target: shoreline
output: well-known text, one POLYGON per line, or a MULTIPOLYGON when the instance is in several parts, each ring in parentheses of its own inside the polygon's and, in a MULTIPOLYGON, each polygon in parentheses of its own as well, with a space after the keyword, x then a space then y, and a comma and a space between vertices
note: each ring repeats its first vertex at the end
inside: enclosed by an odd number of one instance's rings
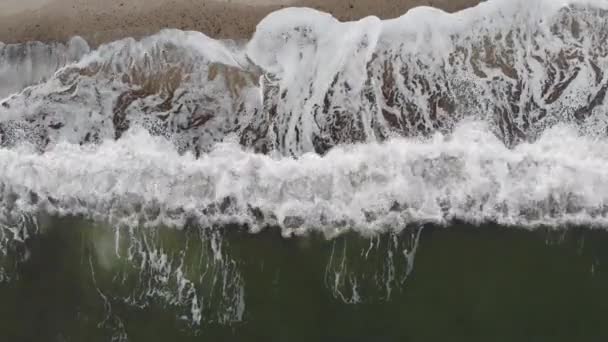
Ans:
POLYGON ((8 44, 29 41, 66 41, 75 36, 82 36, 92 47, 126 37, 137 38, 155 33, 164 28, 199 31, 213 38, 226 39, 247 39, 251 37, 257 24, 269 13, 287 7, 308 7, 330 13, 341 21, 350 21, 373 15, 386 19, 398 17, 406 13, 409 9, 420 6, 432 6, 449 12, 453 12, 477 5, 479 0, 320 0, 125 0, 110 0, 102 2, 91 0, 4 0, 0 7, 0 42, 8 44))

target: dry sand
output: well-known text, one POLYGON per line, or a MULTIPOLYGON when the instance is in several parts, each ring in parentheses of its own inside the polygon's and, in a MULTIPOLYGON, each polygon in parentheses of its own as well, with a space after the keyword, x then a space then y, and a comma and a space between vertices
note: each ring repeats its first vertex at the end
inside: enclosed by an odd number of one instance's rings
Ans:
POLYGON ((137 37, 153 33, 163 28, 175 28, 200 31, 212 37, 237 39, 250 37, 259 21, 270 12, 284 7, 295 6, 303 6, 310 7, 331 13, 341 20, 354 20, 370 15, 375 15, 385 19, 399 16, 412 7, 424 5, 437 7, 449 11, 455 11, 478 4, 479 0, 0 0, 0 42, 11 43, 30 40, 53 41, 64 41, 75 35, 80 35, 93 45, 129 36, 137 37))

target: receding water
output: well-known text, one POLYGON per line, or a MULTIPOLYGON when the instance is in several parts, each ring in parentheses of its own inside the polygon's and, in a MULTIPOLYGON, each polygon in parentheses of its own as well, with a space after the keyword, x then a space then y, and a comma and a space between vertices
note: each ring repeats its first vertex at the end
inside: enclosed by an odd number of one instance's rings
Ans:
MULTIPOLYGON (((224 227, 224 257, 234 263, 216 272, 227 277, 223 301, 211 298, 223 292, 204 289, 205 283, 195 284, 203 306, 201 324, 192 324, 188 303, 178 303, 169 289, 176 273, 166 272, 169 279, 164 288, 158 274, 126 256, 116 256, 115 232, 101 225, 77 218, 49 218, 39 234, 27 241, 16 254, 26 257, 6 267, 15 267, 13 279, 0 285, 0 329, 4 341, 99 341, 120 340, 142 341, 455 341, 599 341, 608 338, 608 325, 603 321, 608 313, 608 249, 608 232, 581 228, 556 231, 542 229, 533 232, 487 225, 479 227, 456 225, 448 228, 428 226, 408 228, 398 235, 388 234, 370 239, 353 234, 330 240, 315 236, 284 239, 275 229, 252 235, 234 227, 224 227), (403 282, 395 282, 389 296, 382 284, 391 283, 377 271, 385 267, 392 242, 411 243, 420 229, 413 270, 403 282), (335 273, 340 270, 353 279, 359 279, 360 293, 359 303, 346 303, 343 297, 336 296, 335 273), (242 316, 221 322, 217 313, 230 316, 235 305, 242 306, 242 316), (379 286, 366 286, 374 276, 379 286), (225 300, 240 295, 242 302, 225 300), (234 292, 235 281, 243 288, 234 292)), ((186 273, 201 271, 205 262, 205 240, 193 226, 182 230, 160 228, 153 234, 146 233, 148 244, 167 256, 170 263, 187 249, 182 267, 186 273)), ((348 285, 337 287, 346 296, 352 293, 348 285)), ((403 269, 396 269, 396 277, 404 276, 403 269)), ((402 256, 394 255, 396 265, 402 256)))

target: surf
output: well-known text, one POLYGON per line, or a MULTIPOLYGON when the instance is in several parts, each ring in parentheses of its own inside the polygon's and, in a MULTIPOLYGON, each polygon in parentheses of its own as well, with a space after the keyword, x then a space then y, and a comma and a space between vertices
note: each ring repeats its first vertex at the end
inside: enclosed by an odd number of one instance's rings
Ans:
MULTIPOLYGON (((193 327, 207 321, 228 324, 245 320, 245 281, 226 236, 239 231, 250 237, 271 232, 303 242, 320 235, 328 246, 323 283, 332 299, 349 304, 391 299, 410 277, 422 227, 447 227, 463 223, 481 228, 494 224, 512 230, 567 230, 573 226, 602 230, 608 227, 608 125, 606 103, 608 56, 608 5, 605 1, 495 0, 452 14, 428 7, 417 8, 391 21, 370 17, 343 23, 328 14, 305 8, 288 8, 267 15, 249 41, 214 40, 200 32, 169 29, 141 39, 129 38, 94 47, 78 36, 65 43, 0 44, 0 271, 0 281, 12 281, 13 268, 29 259, 28 243, 48 233, 45 222, 80 220, 91 227, 90 275, 105 305, 112 301, 101 289, 121 277, 130 287, 113 298, 140 308, 157 300, 179 308, 181 318, 193 327), (373 265, 371 273, 357 273, 357 264, 373 265), (167 248, 161 236, 181 243, 167 248)), ((109 313, 107 321, 122 327, 109 313)))

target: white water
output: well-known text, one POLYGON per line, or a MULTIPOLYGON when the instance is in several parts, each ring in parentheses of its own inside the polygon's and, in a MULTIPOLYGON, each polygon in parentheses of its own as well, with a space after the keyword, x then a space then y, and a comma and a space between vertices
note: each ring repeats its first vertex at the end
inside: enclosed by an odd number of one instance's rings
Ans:
POLYGON ((7 222, 24 213, 47 212, 60 215, 80 215, 117 224, 180 227, 189 222, 205 227, 240 222, 255 231, 271 225, 280 226, 285 236, 319 230, 331 237, 351 229, 368 234, 429 222, 447 225, 454 220, 522 226, 607 225, 607 132, 608 50, 608 2, 599 0, 552 1, 494 0, 452 15, 432 8, 417 8, 397 19, 382 21, 372 16, 356 22, 341 23, 329 15, 306 8, 291 8, 272 13, 260 23, 248 44, 212 40, 201 33, 167 30, 139 41, 127 39, 99 47, 90 53, 86 42, 74 38, 69 44, 4 46, 0 72, 2 92, 15 92, 0 102, 0 218, 7 222))
POLYGON ((260 152, 296 156, 309 152, 325 153, 334 146, 347 143, 382 141, 394 136, 427 136, 436 132, 449 133, 464 116, 489 123, 489 128, 509 147, 524 141, 534 141, 547 128, 559 123, 574 124, 588 135, 604 135, 608 127, 607 107, 604 100, 608 91, 608 51, 605 42, 608 38, 607 5, 605 1, 494 0, 455 14, 448 14, 432 8, 417 8, 397 19, 382 21, 372 16, 356 22, 341 23, 327 14, 304 8, 285 9, 271 14, 258 25, 256 33, 246 45, 212 40, 201 33, 167 30, 139 41, 127 39, 102 46, 77 62, 59 70, 51 79, 0 101, 0 143, 11 147, 26 139, 42 150, 61 140, 77 143, 97 143, 109 138, 118 138, 132 126, 142 126, 156 135, 166 136, 182 151, 206 152, 233 133, 241 144, 260 152))
POLYGON ((604 226, 608 223, 608 140, 597 140, 580 136, 573 128, 559 127, 548 130, 533 144, 524 143, 510 150, 489 131, 483 122, 462 123, 449 138, 439 134, 425 141, 395 138, 382 144, 374 143, 335 148, 323 157, 313 154, 306 154, 297 159, 249 153, 234 143, 223 143, 198 159, 188 155, 179 155, 169 143, 142 130, 132 132, 117 141, 107 141, 98 146, 83 146, 61 143, 42 154, 22 149, 0 149, 0 182, 4 210, 46 211, 55 214, 81 215, 134 225, 138 224, 183 226, 188 218, 205 225, 235 222, 248 224, 253 230, 269 225, 280 225, 286 235, 303 233, 311 229, 319 229, 331 236, 351 228, 366 233, 403 228, 408 224, 430 222, 444 224, 456 219, 473 223, 496 222, 500 224, 525 226, 574 224, 604 226))

